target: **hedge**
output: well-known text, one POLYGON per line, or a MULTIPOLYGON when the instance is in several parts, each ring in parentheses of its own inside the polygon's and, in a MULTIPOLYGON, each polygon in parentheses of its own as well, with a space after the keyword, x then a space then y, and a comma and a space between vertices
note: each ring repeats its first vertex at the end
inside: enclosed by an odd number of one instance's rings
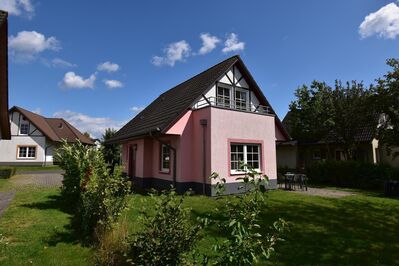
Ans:
POLYGON ((309 179, 310 183, 314 184, 361 189, 382 189, 385 180, 399 180, 399 168, 394 168, 388 165, 367 163, 352 161, 326 161, 322 162, 316 162, 306 169, 306 172, 309 179))
POLYGON ((14 167, 1 167, 0 170, 0 179, 7 179, 13 176, 16 172, 16 168, 14 167))

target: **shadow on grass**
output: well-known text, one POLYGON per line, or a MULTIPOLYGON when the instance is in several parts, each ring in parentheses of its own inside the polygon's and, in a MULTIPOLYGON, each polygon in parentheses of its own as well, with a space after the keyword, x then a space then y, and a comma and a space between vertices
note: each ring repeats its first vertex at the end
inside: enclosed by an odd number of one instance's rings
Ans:
POLYGON ((58 231, 48 238, 46 241, 49 246, 55 246, 59 243, 66 243, 75 244, 79 243, 84 244, 86 243, 78 229, 78 221, 74 218, 74 214, 76 210, 75 204, 71 201, 66 200, 60 195, 52 195, 47 197, 48 200, 21 205, 27 208, 42 210, 58 210, 69 215, 69 223, 63 226, 64 231, 58 231))

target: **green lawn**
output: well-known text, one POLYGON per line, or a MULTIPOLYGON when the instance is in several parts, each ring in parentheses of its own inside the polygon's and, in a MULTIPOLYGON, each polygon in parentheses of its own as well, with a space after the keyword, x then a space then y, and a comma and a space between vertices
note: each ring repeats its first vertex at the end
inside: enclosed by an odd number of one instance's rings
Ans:
MULTIPOLYGON (((265 227, 278 218, 283 218, 290 223, 290 231, 283 236, 287 240, 277 245, 277 252, 267 264, 276 265, 399 265, 399 200, 383 198, 369 193, 338 199, 333 199, 302 195, 280 191, 271 191, 268 197, 268 206, 263 213, 263 222, 265 227)), ((93 249, 80 245, 69 225, 71 215, 60 199, 58 189, 38 189, 31 188, 18 191, 12 203, 0 219, 0 265, 92 265, 93 249)), ((214 219, 223 219, 220 215, 214 212, 215 207, 223 207, 222 202, 206 197, 197 196, 188 198, 186 204, 192 207, 193 216, 201 216, 210 213, 214 219)), ((132 232, 140 229, 137 218, 138 212, 142 206, 151 207, 148 197, 140 195, 131 196, 131 207, 127 213, 132 232)), ((216 228, 211 227, 206 230, 206 237, 198 244, 201 250, 209 250, 215 238, 222 237, 216 228)), ((7 179, 0 181, 0 191, 10 189, 7 179)))

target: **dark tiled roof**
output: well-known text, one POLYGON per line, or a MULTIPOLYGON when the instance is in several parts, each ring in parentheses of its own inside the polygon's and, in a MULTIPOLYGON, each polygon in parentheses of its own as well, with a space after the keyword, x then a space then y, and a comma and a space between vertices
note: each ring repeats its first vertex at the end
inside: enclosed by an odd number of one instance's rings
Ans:
POLYGON ((89 138, 84 135, 78 130, 65 120, 61 118, 46 118, 42 116, 29 111, 20 107, 15 106, 9 110, 10 112, 15 111, 19 112, 39 129, 44 135, 52 141, 59 142, 65 140, 68 142, 77 142, 79 139, 83 144, 94 145, 94 142, 89 138))
MULTIPOLYGON (((150 131, 160 130, 162 133, 166 130, 187 110, 219 79, 238 61, 242 69, 249 77, 251 82, 255 84, 254 87, 258 88, 239 56, 236 55, 225 60, 206 70, 169 90, 162 94, 141 112, 137 115, 117 132, 110 142, 116 142, 139 136, 148 135, 150 131)), ((265 98, 259 89, 259 93, 268 106, 270 106, 265 98)), ((277 124, 281 126, 280 121, 276 116, 277 124)), ((282 134, 286 134, 285 129, 282 134)))

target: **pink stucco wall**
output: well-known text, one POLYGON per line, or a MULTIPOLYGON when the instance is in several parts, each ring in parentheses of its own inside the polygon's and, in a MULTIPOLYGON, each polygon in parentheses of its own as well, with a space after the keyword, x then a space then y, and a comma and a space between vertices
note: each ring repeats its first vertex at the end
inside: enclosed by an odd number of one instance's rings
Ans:
MULTIPOLYGON (((275 149, 276 133, 274 116, 269 116, 208 107, 194 111, 189 111, 184 115, 180 119, 168 132, 174 135, 166 135, 162 136, 161 140, 168 143, 177 149, 177 167, 176 176, 177 182, 195 182, 202 183, 204 179, 203 168, 203 135, 204 129, 200 122, 203 119, 207 120, 207 126, 205 126, 205 151, 206 155, 205 164, 205 177, 210 176, 213 171, 217 172, 229 182, 236 182, 237 176, 230 175, 229 166, 229 160, 230 156, 229 151, 231 141, 236 141, 252 143, 260 143, 262 148, 261 162, 262 170, 271 179, 276 179, 276 153, 275 149)), ((123 144, 122 155, 122 159, 126 173, 128 170, 128 149, 129 145, 137 144, 136 175, 139 177, 153 177, 173 181, 173 161, 171 162, 171 169, 170 173, 160 173, 160 143, 156 140, 149 138, 142 139, 130 141, 123 144)), ((211 183, 206 177, 206 182, 211 183)), ((171 159, 173 159, 173 153, 171 159)))
POLYGON ((229 143, 235 139, 243 143, 259 143, 263 142, 261 146, 262 150, 262 163, 263 173, 267 175, 270 179, 276 179, 277 173, 276 165, 275 126, 275 120, 274 116, 268 116, 222 109, 212 108, 211 115, 211 137, 212 141, 211 150, 211 165, 212 171, 218 172, 220 176, 225 177, 228 182, 237 182, 236 179, 238 176, 230 174, 229 169, 229 143))

